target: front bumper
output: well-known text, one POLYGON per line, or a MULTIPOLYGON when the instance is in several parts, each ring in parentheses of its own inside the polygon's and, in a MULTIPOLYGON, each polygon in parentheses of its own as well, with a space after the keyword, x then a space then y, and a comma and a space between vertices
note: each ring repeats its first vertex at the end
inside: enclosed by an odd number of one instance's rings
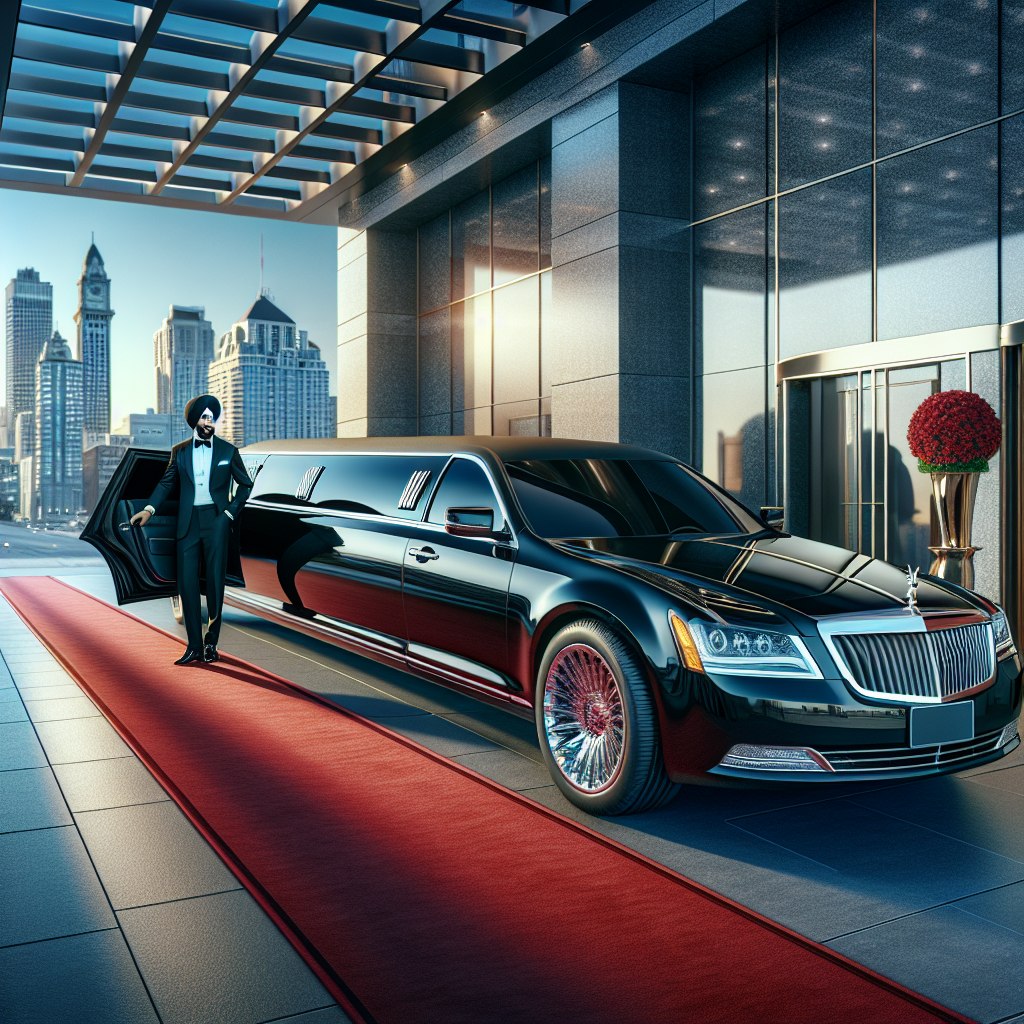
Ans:
POLYGON ((767 767, 767 764, 785 764, 778 749, 746 744, 735 745, 721 762, 708 772, 713 775, 757 781, 835 783, 894 780, 925 777, 965 770, 994 761, 1010 753, 1020 745, 1017 721, 1001 729, 977 736, 972 740, 926 747, 871 747, 859 750, 839 749, 787 748, 804 755, 799 758, 800 768, 767 767))

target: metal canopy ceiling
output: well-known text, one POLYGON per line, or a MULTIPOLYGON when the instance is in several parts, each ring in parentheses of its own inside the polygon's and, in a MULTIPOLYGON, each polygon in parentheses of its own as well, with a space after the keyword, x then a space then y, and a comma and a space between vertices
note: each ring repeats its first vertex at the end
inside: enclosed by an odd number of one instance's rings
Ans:
POLYGON ((380 149, 562 22, 573 20, 588 0, 532 0, 528 5, 499 0, 281 0, 42 0, 0 2, 0 86, 10 63, 0 136, 0 185, 94 195, 100 190, 113 198, 302 219, 319 195, 380 149))

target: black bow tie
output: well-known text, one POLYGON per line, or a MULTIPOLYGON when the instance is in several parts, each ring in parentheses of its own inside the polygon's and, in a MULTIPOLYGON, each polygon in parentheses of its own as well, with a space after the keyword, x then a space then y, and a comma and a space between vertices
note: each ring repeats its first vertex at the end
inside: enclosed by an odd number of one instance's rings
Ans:
POLYGON ((209 440, 194 439, 194 447, 197 448, 201 446, 212 447, 212 442, 209 440))

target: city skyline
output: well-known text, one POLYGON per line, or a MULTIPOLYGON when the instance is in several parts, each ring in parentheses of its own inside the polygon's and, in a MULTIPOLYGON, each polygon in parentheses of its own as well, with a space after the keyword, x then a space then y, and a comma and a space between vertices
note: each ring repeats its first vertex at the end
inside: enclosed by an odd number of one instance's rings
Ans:
MULTIPOLYGON (((264 236, 264 280, 276 303, 295 310, 320 348, 330 373, 330 391, 336 394, 336 232, 334 228, 238 217, 209 218, 200 213, 5 190, 0 190, 0 217, 7 228, 0 236, 0 280, 6 283, 25 267, 32 267, 53 286, 53 325, 66 337, 73 334, 82 261, 94 237, 111 281, 111 306, 115 310, 111 346, 111 421, 117 424, 124 416, 156 405, 152 339, 171 304, 204 306, 218 336, 239 318, 257 297, 260 280, 260 233, 264 236)), ((0 360, 0 395, 6 388, 6 360, 0 360)))

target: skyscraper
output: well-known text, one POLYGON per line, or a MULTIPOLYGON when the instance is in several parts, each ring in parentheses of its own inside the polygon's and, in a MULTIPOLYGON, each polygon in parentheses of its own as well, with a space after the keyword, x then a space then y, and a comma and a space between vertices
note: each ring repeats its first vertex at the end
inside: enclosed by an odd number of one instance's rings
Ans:
POLYGON ((264 293, 253 305, 243 318, 221 337, 217 359, 209 367, 209 391, 220 399, 224 411, 217 432, 239 447, 267 439, 329 437, 328 370, 317 346, 308 340, 307 331, 296 329, 295 322, 271 302, 264 293))
POLYGON ((33 520, 59 521, 67 518, 83 506, 82 477, 83 381, 83 362, 74 360, 69 344, 56 330, 45 347, 37 365, 36 378, 33 520))
POLYGON ((19 412, 34 410, 35 370, 40 354, 52 331, 52 285, 41 281, 39 273, 32 268, 18 270, 6 289, 6 395, 7 423, 13 425, 19 412))
POLYGON ((211 322, 206 320, 204 307, 171 305, 169 313, 153 336, 158 413, 171 416, 173 444, 188 436, 189 430, 183 418, 184 405, 193 397, 208 391, 208 366, 214 358, 214 332, 211 322))
POLYGON ((110 307, 110 280, 106 274, 102 258, 94 242, 86 254, 78 284, 79 300, 74 317, 78 331, 78 352, 83 368, 84 429, 104 433, 110 431, 110 322, 114 312, 110 307))

